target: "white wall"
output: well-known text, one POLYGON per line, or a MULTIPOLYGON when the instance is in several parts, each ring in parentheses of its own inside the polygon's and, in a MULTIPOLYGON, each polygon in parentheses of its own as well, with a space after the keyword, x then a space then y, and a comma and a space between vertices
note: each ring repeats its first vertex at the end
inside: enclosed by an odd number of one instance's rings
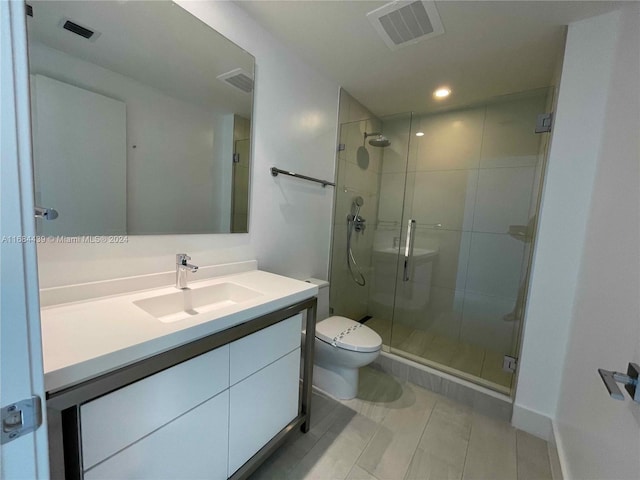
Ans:
MULTIPOLYGON (((214 164, 214 133, 220 133, 214 131, 213 114, 205 108, 172 97, 128 77, 33 41, 30 45, 30 65, 31 71, 126 103, 127 211, 127 230, 132 234, 149 234, 176 231, 200 233, 209 232, 222 222, 220 218, 210 215, 193 215, 193 205, 200 205, 201 211, 218 212, 213 198, 230 183, 231 175, 219 175, 214 164)), ((75 228, 82 234, 97 234, 90 228, 75 228)), ((229 218, 229 208, 219 215, 229 218)))
POLYGON ((200 2, 183 0, 178 3, 256 57, 256 86, 253 124, 254 140, 249 234, 219 235, 187 235, 131 237, 126 245, 78 245, 48 244, 39 246, 39 266, 41 287, 76 283, 114 277, 172 270, 176 253, 183 250, 191 255, 195 264, 208 264, 257 258, 262 269, 299 278, 310 276, 327 278, 333 189, 287 177, 272 178, 267 169, 273 165, 317 177, 333 178, 338 100, 338 84, 324 78, 284 47, 232 2, 200 2))
POLYGON ((595 368, 625 369, 632 356, 629 348, 637 348, 638 336, 638 132, 640 128, 638 120, 638 4, 625 6, 623 13, 615 12, 569 25, 556 117, 545 183, 525 328, 513 422, 516 426, 543 437, 551 435, 551 419, 555 419, 560 455, 564 458, 565 478, 637 478, 637 470, 631 474, 630 466, 637 465, 638 425, 633 422, 632 408, 609 400, 595 368))

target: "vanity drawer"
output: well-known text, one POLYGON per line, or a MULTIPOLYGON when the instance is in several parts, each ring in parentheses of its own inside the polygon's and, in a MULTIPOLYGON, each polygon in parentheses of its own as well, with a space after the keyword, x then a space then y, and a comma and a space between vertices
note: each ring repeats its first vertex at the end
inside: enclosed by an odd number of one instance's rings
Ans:
POLYGON ((301 340, 301 326, 302 314, 296 315, 234 342, 230 344, 230 384, 233 385, 257 371, 299 347, 301 340))
POLYGON ((226 389, 229 385, 229 346, 225 345, 101 397, 82 405, 80 411, 83 460, 83 470, 87 469, 131 444, 226 389))
POLYGON ((198 480, 203 479, 222 480, 227 479, 229 391, 226 390, 203 404, 176 419, 84 473, 84 480, 100 480, 127 479, 150 480, 165 479, 198 480))

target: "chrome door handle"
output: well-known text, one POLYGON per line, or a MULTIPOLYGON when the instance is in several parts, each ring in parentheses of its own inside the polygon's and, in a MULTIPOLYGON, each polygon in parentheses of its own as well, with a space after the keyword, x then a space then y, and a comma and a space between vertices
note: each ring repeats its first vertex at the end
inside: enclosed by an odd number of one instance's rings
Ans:
POLYGON ((408 220, 407 234, 405 246, 404 262, 403 281, 406 282, 410 280, 410 263, 413 255, 414 241, 414 230, 416 222, 413 218, 408 220))
POLYGON ((634 401, 640 403, 640 388, 638 388, 638 379, 640 372, 640 367, 634 363, 629 363, 628 366, 627 374, 602 369, 598 369, 598 373, 599 373, 611 398, 619 400, 624 400, 624 396, 617 384, 618 383, 624 384, 626 390, 634 401))

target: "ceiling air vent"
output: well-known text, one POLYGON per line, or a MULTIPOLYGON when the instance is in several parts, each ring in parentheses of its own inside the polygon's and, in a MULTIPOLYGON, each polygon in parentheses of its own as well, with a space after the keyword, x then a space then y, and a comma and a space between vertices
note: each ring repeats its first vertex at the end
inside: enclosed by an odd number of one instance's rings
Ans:
POLYGON ((434 2, 426 1, 394 1, 368 13, 367 17, 389 48, 393 50, 425 40, 444 33, 444 29, 434 2))
POLYGON ((73 21, 67 18, 63 18, 59 24, 60 27, 84 38, 89 40, 94 41, 100 36, 100 33, 80 25, 73 21))
POLYGON ((248 73, 244 71, 240 68, 238 68, 217 76, 217 80, 218 79, 245 93, 251 93, 253 89, 254 85, 253 79, 248 73))

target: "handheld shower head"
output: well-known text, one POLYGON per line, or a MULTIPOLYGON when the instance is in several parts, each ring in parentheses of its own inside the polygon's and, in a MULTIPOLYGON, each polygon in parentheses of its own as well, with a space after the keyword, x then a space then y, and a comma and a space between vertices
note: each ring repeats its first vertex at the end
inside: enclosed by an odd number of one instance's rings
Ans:
POLYGON ((354 220, 357 220, 359 216, 360 209, 363 205, 364 203, 364 199, 360 196, 355 196, 353 200, 353 204, 355 208, 354 220))

